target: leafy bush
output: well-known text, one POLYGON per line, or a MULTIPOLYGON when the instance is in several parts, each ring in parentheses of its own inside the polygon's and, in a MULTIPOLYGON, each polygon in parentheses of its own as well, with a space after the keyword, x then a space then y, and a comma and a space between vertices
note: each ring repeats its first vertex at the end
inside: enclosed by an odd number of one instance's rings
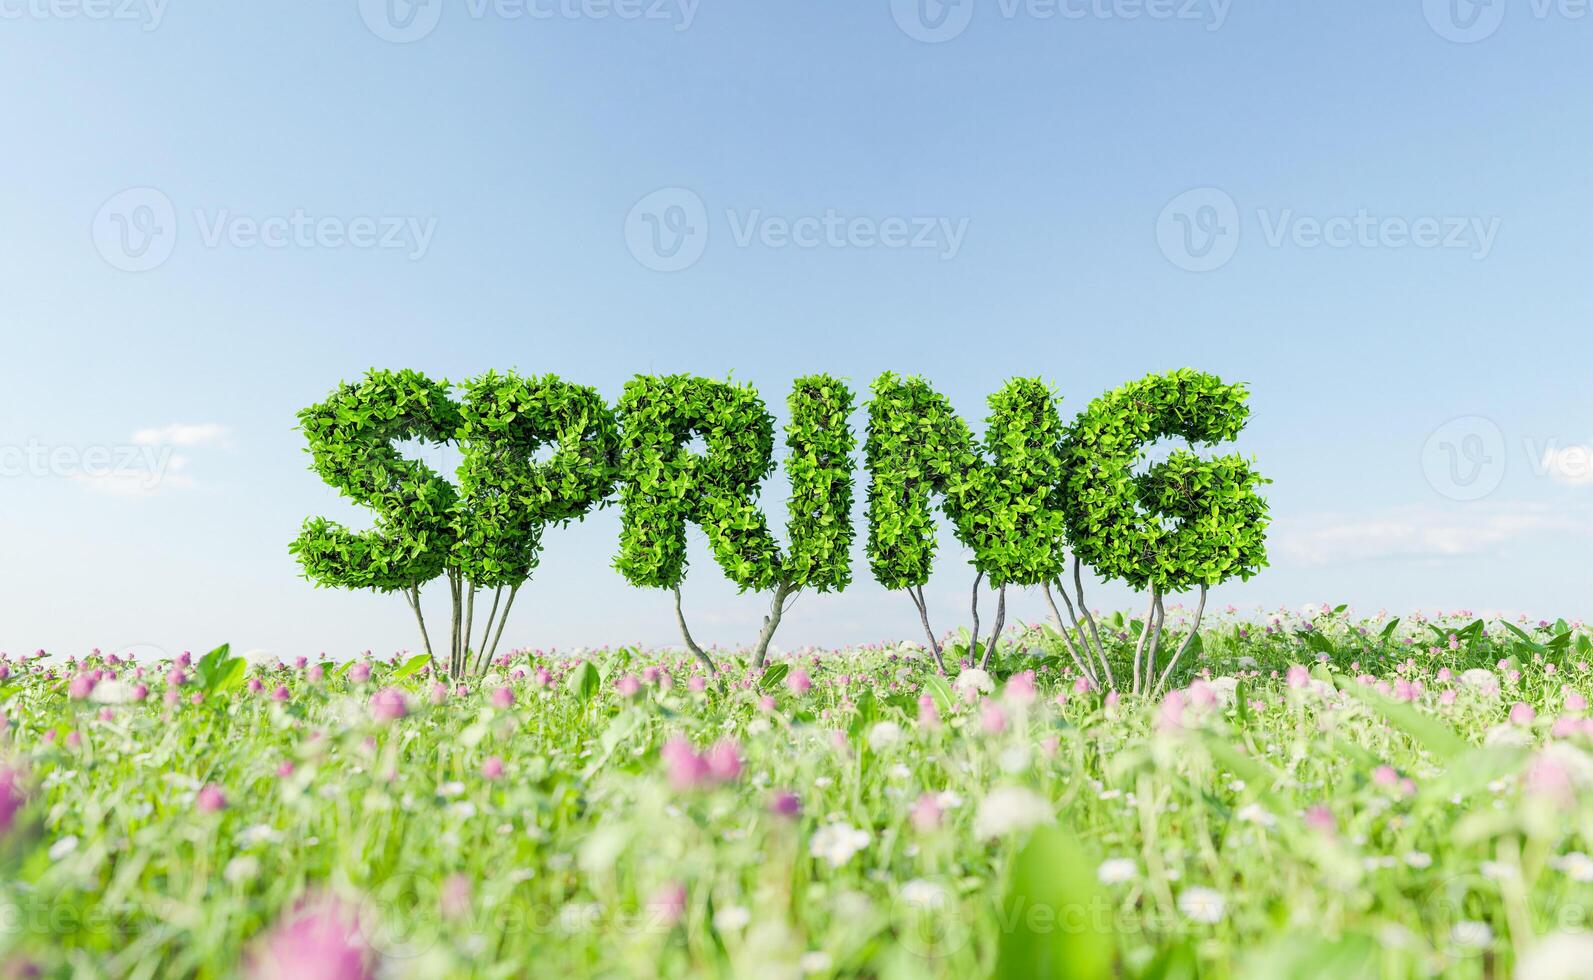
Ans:
POLYGON ((1178 437, 1195 444, 1211 444, 1236 438, 1248 418, 1245 386, 1226 384, 1212 375, 1184 369, 1131 382, 1093 401, 1070 428, 1063 442, 1066 478, 1062 500, 1069 536, 1080 558, 1100 575, 1150 592, 1149 606, 1134 661, 1134 691, 1162 686, 1195 636, 1209 587, 1235 576, 1245 580, 1266 564, 1265 539, 1269 509, 1257 489, 1267 482, 1244 458, 1234 455, 1203 459, 1182 448, 1140 474, 1134 470, 1144 459, 1145 447, 1162 438, 1178 437), (1158 679, 1155 675, 1155 659, 1165 619, 1164 595, 1197 587, 1201 592, 1195 624, 1158 679))

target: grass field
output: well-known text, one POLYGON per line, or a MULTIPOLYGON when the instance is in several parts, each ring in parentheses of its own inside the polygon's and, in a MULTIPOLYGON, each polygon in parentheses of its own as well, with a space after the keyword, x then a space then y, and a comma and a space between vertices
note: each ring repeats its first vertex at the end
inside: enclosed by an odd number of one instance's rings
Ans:
MULTIPOLYGON (((789 653, 760 674, 734 663, 712 684, 681 654, 630 650, 512 653, 479 682, 441 685, 408 656, 341 664, 249 663, 224 651, 171 663, 132 663, 108 651, 83 658, 10 658, 0 694, 8 730, 0 800, 0 950, 22 974, 104 976, 731 976, 1329 976, 1580 977, 1593 975, 1593 772, 1589 633, 1577 623, 1480 621, 1468 614, 1363 620, 1323 607, 1240 619, 1210 616, 1178 691, 1152 702, 1104 696, 1077 683, 1044 630, 1013 632, 994 668, 937 678, 918 646, 789 653)), ((1116 616, 1110 640, 1127 656, 1137 624, 1116 616)))

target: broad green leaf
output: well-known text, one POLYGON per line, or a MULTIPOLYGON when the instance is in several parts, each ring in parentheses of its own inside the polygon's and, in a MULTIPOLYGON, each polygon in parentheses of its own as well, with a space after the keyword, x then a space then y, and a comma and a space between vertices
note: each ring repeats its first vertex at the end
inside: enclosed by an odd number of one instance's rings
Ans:
POLYGON ((1000 935, 994 976, 1004 979, 1052 977, 1086 980, 1111 976, 1114 942, 1105 922, 1091 911, 1110 907, 1095 877, 1095 864, 1069 834, 1056 826, 1044 826, 1036 830, 1013 861, 1008 887, 997 913, 1000 935))

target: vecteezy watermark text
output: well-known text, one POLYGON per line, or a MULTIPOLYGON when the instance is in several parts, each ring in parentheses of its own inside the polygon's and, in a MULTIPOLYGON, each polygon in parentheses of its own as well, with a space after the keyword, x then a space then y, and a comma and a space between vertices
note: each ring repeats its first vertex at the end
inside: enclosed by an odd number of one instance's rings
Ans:
MULTIPOLYGON (((967 217, 920 215, 897 215, 881 217, 846 214, 833 207, 815 213, 790 215, 766 213, 762 208, 729 207, 722 212, 732 242, 736 248, 870 250, 915 251, 934 255, 943 262, 955 259, 963 247, 970 221, 967 217)), ((679 271, 695 264, 708 248, 710 212, 701 197, 687 188, 671 187, 652 192, 636 202, 627 215, 624 229, 627 246, 633 257, 646 268, 663 272, 679 271)))
POLYGON ((34 440, 18 445, 0 445, 0 478, 67 479, 99 486, 115 486, 131 491, 146 491, 155 489, 166 479, 176 453, 172 446, 140 443, 80 446, 50 445, 34 440))
POLYGON ((967 30, 979 8, 984 16, 994 16, 1005 21, 1070 21, 1178 22, 1199 25, 1209 32, 1220 30, 1227 21, 1233 0, 890 0, 892 16, 902 32, 915 40, 926 43, 941 43, 955 39, 967 30))
POLYGON ((0 21, 78 21, 138 23, 145 33, 157 30, 162 24, 170 0, 0 0, 0 21))
MULTIPOLYGON (((700 0, 461 0, 460 6, 465 16, 474 21, 536 22, 590 20, 597 21, 611 20, 668 24, 676 33, 688 30, 696 19, 700 0)), ((415 43, 430 35, 442 20, 445 0, 358 0, 361 17, 371 33, 382 40, 397 44, 415 43)))
MULTIPOLYGON (((1383 215, 1363 208, 1347 214, 1305 215, 1292 208, 1259 208, 1253 213, 1264 245, 1276 249, 1288 247, 1304 250, 1329 249, 1429 250, 1462 253, 1479 262, 1488 258, 1496 245, 1502 222, 1498 215, 1383 215)), ((1183 192, 1164 205, 1156 224, 1157 245, 1168 261, 1188 272, 1209 272, 1226 265, 1239 250, 1243 228, 1243 213, 1233 197, 1217 187, 1202 187, 1183 192)))
MULTIPOLYGON (((281 214, 241 214, 229 208, 196 207, 189 212, 200 244, 207 248, 393 251, 414 262, 424 258, 433 242, 438 222, 436 216, 398 215, 315 215, 300 207, 281 214)), ((92 222, 92 237, 97 250, 107 263, 122 271, 145 272, 163 265, 174 252, 179 240, 180 213, 169 197, 156 188, 142 187, 126 189, 102 203, 92 222)))

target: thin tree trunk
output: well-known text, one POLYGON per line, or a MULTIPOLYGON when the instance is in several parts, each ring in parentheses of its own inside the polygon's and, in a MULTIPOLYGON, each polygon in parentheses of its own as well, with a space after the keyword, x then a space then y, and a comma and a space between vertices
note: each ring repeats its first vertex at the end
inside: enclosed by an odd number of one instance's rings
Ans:
POLYGON ((1156 604, 1156 594, 1153 588, 1144 619, 1142 630, 1136 644, 1133 663, 1133 693, 1140 693, 1142 685, 1142 663, 1143 653, 1149 640, 1155 616, 1156 604))
POLYGON ((999 589, 997 611, 992 633, 980 663, 981 670, 989 665, 1004 627, 1006 586, 1003 584, 999 589))
MULTIPOLYGON (((1056 620, 1070 656, 1076 668, 1094 686, 1099 688, 1100 684, 1092 669, 1087 665, 1074 642, 1070 630, 1069 621, 1063 619, 1052 592, 1051 584, 1048 580, 1043 585, 1044 594, 1056 620)), ((1071 614, 1071 607, 1069 620, 1074 620, 1071 628, 1077 628, 1076 620, 1071 614)), ((1064 601, 1066 596, 1064 591, 1064 601)))
POLYGON ((472 580, 467 580, 466 584, 468 588, 467 593, 465 617, 461 643, 461 670, 469 669, 470 664, 470 643, 473 632, 474 604, 477 590, 476 583, 472 580))
POLYGON ((486 652, 487 644, 490 639, 502 596, 503 586, 499 585, 495 589, 492 605, 485 623, 480 642, 476 649, 476 656, 473 666, 473 673, 478 676, 484 675, 490 662, 486 652))
POLYGON ((1105 648, 1101 641, 1095 621, 1087 606, 1082 580, 1080 559, 1075 555, 1073 568, 1074 582, 1080 613, 1087 627, 1091 638, 1106 670, 1107 679, 1110 686, 1115 690, 1115 680, 1110 669, 1105 648))
POLYGON ((456 678, 460 675, 459 650, 460 643, 459 638, 461 623, 461 597, 460 578, 457 572, 450 572, 449 577, 452 606, 452 617, 449 674, 451 678, 456 678))
POLYGON ((716 676, 719 670, 709 655, 695 642, 690 633, 683 614, 680 588, 677 584, 673 589, 677 621, 686 646, 708 669, 710 676, 716 676))
POLYGON ((414 612, 423 640, 425 651, 429 660, 433 658, 433 654, 427 629, 420 604, 420 591, 419 586, 413 586, 404 590, 406 599, 414 612))
POLYGON ((968 653, 969 662, 973 663, 977 653, 980 620, 978 608, 978 589, 983 580, 984 575, 983 571, 979 571, 976 575, 973 586, 971 603, 972 621, 972 628, 968 653))
MULTIPOLYGON (((1107 688, 1115 689, 1115 680, 1109 660, 1098 644, 1092 644, 1081 623, 1063 579, 1059 578, 1056 584, 1073 626, 1078 636, 1078 643, 1090 656, 1084 659, 1089 660, 1092 656, 1099 665, 1099 672, 1096 676, 1098 690, 1100 680, 1104 679, 1107 688)), ((1084 605, 1080 596, 1080 606, 1084 605)))
POLYGON ((508 599, 503 610, 502 615, 498 622, 496 634, 494 635, 489 654, 489 660, 495 656, 508 617, 521 584, 517 584, 511 587, 508 599))
POLYGON ((910 587, 906 590, 918 610, 920 617, 932 654, 941 673, 946 674, 946 668, 941 649, 930 625, 927 614, 927 603, 922 590, 923 586, 910 587))
POLYGON ((1208 593, 1208 586, 1203 583, 1200 588, 1200 597, 1198 601, 1197 608, 1190 632, 1174 654, 1157 683, 1153 696, 1165 687, 1179 661, 1191 645, 1198 634, 1208 593))
POLYGON ((769 614, 765 617, 755 650, 754 666, 761 670, 765 665, 768 648, 784 614, 784 604, 786 599, 797 590, 785 581, 781 581, 776 587, 772 601, 769 614))
POLYGON ((1163 600, 1163 595, 1159 589, 1154 589, 1155 623, 1148 650, 1145 677, 1145 687, 1141 693, 1149 693, 1155 677, 1155 668, 1156 658, 1164 628, 1166 615, 1163 600))

